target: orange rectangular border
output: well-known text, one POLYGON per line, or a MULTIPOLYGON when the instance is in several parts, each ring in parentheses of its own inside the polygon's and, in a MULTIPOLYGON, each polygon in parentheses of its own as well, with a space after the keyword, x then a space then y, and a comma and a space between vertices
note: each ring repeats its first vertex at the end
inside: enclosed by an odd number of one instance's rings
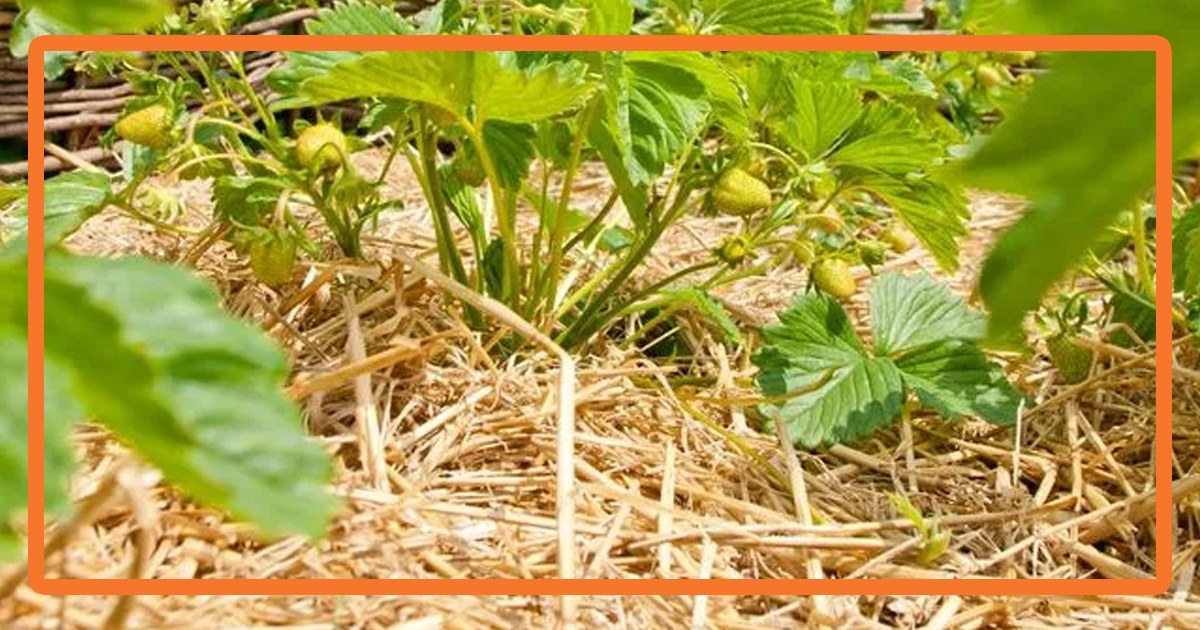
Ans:
MULTIPOLYGON (((1155 439, 1155 577, 1151 579, 805 579, 464 579, 47 579, 44 572, 45 514, 41 500, 29 501, 29 586, 37 592, 50 595, 454 595, 977 595, 1002 596, 1095 595, 1157 595, 1169 589, 1171 578, 1171 429, 1172 381, 1170 300, 1172 293, 1170 221, 1156 222, 1157 253, 1156 420, 1155 439)), ((403 36, 231 35, 119 35, 97 36, 49 35, 36 38, 30 46, 28 77, 29 129, 44 127, 44 54, 49 51, 363 51, 408 50, 478 51, 499 50, 534 51, 982 51, 997 50, 1154 52, 1156 57, 1156 203, 1158 208, 1172 208, 1171 183, 1172 50, 1168 39, 1154 35, 789 35, 767 36, 700 35, 606 35, 584 36, 454 35, 403 36)), ((44 254, 29 256, 29 497, 44 496, 44 373, 32 366, 44 366, 44 254)), ((44 135, 29 133, 29 208, 44 207, 44 135)), ((43 212, 29 212, 29 252, 44 252, 43 212)))

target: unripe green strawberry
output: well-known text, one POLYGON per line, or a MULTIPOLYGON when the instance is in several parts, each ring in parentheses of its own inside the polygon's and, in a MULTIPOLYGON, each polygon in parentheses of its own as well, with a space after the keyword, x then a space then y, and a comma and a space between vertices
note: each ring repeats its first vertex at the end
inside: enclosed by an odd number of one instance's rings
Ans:
POLYGON ((320 171, 334 170, 342 164, 343 156, 347 154, 348 146, 347 140, 338 128, 329 123, 321 123, 309 127, 300 133, 296 141, 296 153, 297 159, 302 166, 320 171))
POLYGON ((467 186, 476 187, 483 185, 486 180, 486 174, 476 153, 465 146, 453 159, 451 165, 451 172, 460 181, 467 186))
POLYGON ((730 266, 736 266, 744 262, 750 252, 750 248, 749 239, 744 235, 737 235, 730 237, 726 237, 714 252, 718 259, 730 266))
POLYGON ((282 285, 291 280, 296 260, 296 244, 292 236, 285 233, 272 233, 263 237, 255 239, 250 246, 250 265, 257 279, 265 285, 274 287, 282 285))
POLYGON ((827 172, 816 180, 812 185, 812 191, 816 198, 826 200, 835 195, 840 185, 836 176, 832 173, 827 172))
POLYGON ((860 256, 864 264, 871 266, 881 265, 885 260, 887 245, 878 241, 869 241, 862 243, 859 247, 860 256))
POLYGON ((993 87, 1000 84, 1003 78, 999 70, 989 65, 985 65, 977 68, 975 74, 977 81, 986 87, 993 87))
POLYGON ((804 265, 810 265, 815 260, 816 254, 815 249, 810 241, 801 238, 794 241, 791 246, 792 255, 797 262, 804 265))
POLYGON ((717 210, 723 213, 740 216, 749 216, 769 207, 771 203, 771 192, 767 184, 739 168, 730 168, 721 175, 712 191, 713 203, 717 210))
POLYGON ((901 254, 910 250, 915 245, 914 240, 908 233, 898 226, 894 225, 890 225, 880 233, 879 238, 882 242, 886 243, 894 252, 901 254))
POLYGON ((167 189, 151 186, 147 186, 138 191, 135 201, 140 210, 145 214, 162 219, 168 219, 179 215, 183 208, 183 203, 177 194, 167 189))
POLYGON ((820 261, 813 267, 812 272, 813 279, 816 285, 821 291, 841 300, 846 300, 853 296, 856 290, 856 282, 850 269, 846 263, 838 259, 831 258, 820 261))
POLYGON ((169 109, 164 104, 154 104, 128 114, 116 122, 115 129, 118 136, 130 142, 156 149, 163 149, 169 147, 172 142, 172 122, 169 109))
POLYGON ((1058 371, 1064 382, 1071 384, 1077 384, 1087 379, 1090 374, 1095 359, 1094 350, 1075 343, 1070 336, 1060 334, 1048 339, 1046 343, 1052 363, 1058 371))

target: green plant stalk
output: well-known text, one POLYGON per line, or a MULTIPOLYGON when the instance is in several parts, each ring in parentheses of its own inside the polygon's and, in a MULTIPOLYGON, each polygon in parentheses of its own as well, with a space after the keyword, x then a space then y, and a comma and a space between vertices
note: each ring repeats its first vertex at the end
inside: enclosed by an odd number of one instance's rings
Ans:
MULTIPOLYGON (((443 272, 452 274, 456 281, 466 285, 471 285, 456 244, 437 170, 435 153, 432 147, 430 134, 423 131, 417 135, 419 164, 413 164, 414 172, 418 172, 434 218, 435 237, 437 244, 443 272)), ((421 129, 425 129, 424 117, 420 115, 418 123, 421 129)))
POLYGON ((399 153, 402 146, 407 144, 413 138, 415 134, 407 135, 402 138, 393 129, 393 142, 379 174, 374 183, 377 186, 382 185, 395 160, 399 153))
POLYGON ((680 279, 703 270, 722 264, 719 260, 713 259, 691 265, 657 281, 622 302, 613 310, 617 313, 613 317, 620 317, 651 308, 657 305, 658 300, 642 301, 680 279))
POLYGON ((803 171, 803 167, 790 155, 781 149, 771 144, 759 142, 748 142, 747 146, 764 150, 775 154, 789 164, 795 172, 799 173, 803 171))
MULTIPOLYGON (((201 53, 197 52, 193 52, 190 54, 185 53, 185 57, 189 58, 193 64, 201 74, 205 82, 209 87, 217 96, 218 100, 227 102, 231 104, 235 102, 228 95, 224 88, 216 79, 211 67, 201 53)), ((252 121, 241 108, 237 106, 223 109, 235 111, 246 125, 253 125, 252 121)), ((187 76, 186 72, 183 76, 187 76)))
POLYGON ((642 324, 622 342, 622 347, 627 350, 634 347, 637 343, 657 326, 671 317, 680 311, 682 307, 676 305, 674 306, 666 306, 658 313, 642 324))
MULTIPOLYGON (((539 285, 534 301, 548 300, 549 310, 553 310, 561 277, 565 235, 567 222, 565 218, 568 211, 574 181, 579 169, 585 135, 595 108, 594 104, 589 106, 580 118, 578 127, 572 142, 571 152, 561 189, 558 207, 553 217, 553 224, 551 228, 549 247, 551 259, 547 276, 548 280, 544 292, 539 285)), ((531 263, 538 264, 536 260, 531 263)))
POLYGON ((272 139, 277 141, 281 139, 282 135, 275 117, 270 113, 258 94, 253 88, 250 80, 245 71, 240 57, 232 53, 225 53, 224 55, 228 64, 233 68, 240 80, 238 86, 240 90, 253 106, 258 115, 262 119, 268 134, 272 139))
POLYGON ((636 269, 650 252, 665 230, 679 219, 690 207, 688 202, 693 188, 692 184, 680 182, 680 173, 685 173, 692 160, 694 146, 688 146, 675 165, 667 190, 674 190, 674 196, 670 207, 658 221, 653 221, 649 230, 637 247, 628 254, 615 274, 599 293, 592 294, 587 305, 577 319, 555 339, 564 347, 574 347, 601 329, 611 319, 612 309, 602 313, 604 304, 614 295, 619 287, 636 269))
POLYGON ((1156 294, 1156 288, 1154 282, 1154 273, 1151 267, 1150 258, 1147 245, 1147 239, 1142 204, 1134 204, 1132 222, 1132 236, 1139 279, 1144 289, 1153 300, 1156 294))
MULTIPOLYGON (((466 286, 470 286, 482 294, 482 274, 477 272, 473 283, 469 278, 455 242, 444 197, 433 160, 435 159, 432 152, 424 150, 427 136, 423 133, 417 133, 416 138, 419 149, 416 155, 409 147, 405 146, 405 154, 430 205, 434 219, 435 239, 439 256, 439 265, 444 273, 448 271, 454 275, 456 281, 466 286)), ((482 330, 485 326, 485 321, 482 314, 473 306, 463 301, 463 312, 471 329, 482 330)), ((476 260, 481 260, 477 243, 476 245, 476 260)), ((423 118, 419 123, 423 129, 424 125, 423 118)))
POLYGON ((483 142, 481 130, 464 117, 460 117, 459 122, 464 128, 466 134, 475 145, 491 189, 503 246, 502 250, 504 263, 501 277, 502 281, 501 292, 505 305, 519 312, 520 302, 520 263, 516 247, 515 212, 515 200, 510 199, 501 184, 493 157, 483 142))
POLYGON ((612 310, 603 311, 603 307, 648 255, 667 227, 674 223, 688 207, 687 201, 691 190, 689 186, 678 190, 671 208, 650 230, 638 245, 623 261, 615 274, 608 281, 604 288, 593 294, 580 316, 555 340, 562 346, 568 348, 576 346, 595 333, 611 320, 612 310))
MULTIPOLYGON (((535 232, 532 244, 531 264, 529 271, 529 287, 535 291, 541 288, 541 267, 538 263, 542 258, 541 254, 543 235, 545 226, 539 221, 538 228, 535 232)), ((542 165, 542 178, 540 196, 537 200, 539 207, 544 204, 548 194, 550 179, 550 174, 547 161, 544 157, 539 159, 542 165)), ((533 322, 534 309, 530 309, 526 314, 527 319, 533 322)))
POLYGON ((606 200, 603 206, 596 216, 591 219, 587 225, 568 240, 564 247, 565 251, 570 251, 590 232, 599 226, 615 206, 620 197, 619 191, 614 189, 606 200))

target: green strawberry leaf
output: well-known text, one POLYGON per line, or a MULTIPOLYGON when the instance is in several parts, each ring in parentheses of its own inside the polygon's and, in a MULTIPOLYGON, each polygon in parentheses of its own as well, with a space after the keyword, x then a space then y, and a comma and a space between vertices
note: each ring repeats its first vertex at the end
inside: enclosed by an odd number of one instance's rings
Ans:
POLYGON ((1174 289, 1193 296, 1200 294, 1200 204, 1185 211, 1172 225, 1172 266, 1174 273, 1174 289))
POLYGON ((796 149, 810 162, 817 162, 834 150, 837 144, 858 120, 863 111, 861 95, 857 89, 842 83, 818 82, 802 79, 789 82, 792 109, 787 116, 782 117, 782 139, 796 149))
POLYGON ((708 118, 711 109, 705 85, 694 73, 677 63, 662 63, 647 57, 635 62, 616 52, 605 55, 603 70, 605 90, 589 132, 589 138, 598 151, 620 191, 626 207, 637 225, 644 225, 647 186, 663 172, 664 168, 695 140, 708 118))
MULTIPOLYGON (((24 259, 11 259, 0 265, 0 562, 14 559, 20 547, 12 524, 25 510, 28 500, 28 385, 27 381, 28 363, 26 282, 27 266, 24 259)), ((68 505, 68 480, 73 467, 73 455, 69 440, 69 427, 81 414, 74 401, 65 390, 65 381, 61 372, 55 365, 48 363, 45 370, 44 463, 45 490, 43 504, 45 512, 51 516, 64 514, 68 505)))
POLYGON ((50 19, 76 32, 86 34, 113 33, 128 33, 141 31, 157 24, 170 13, 173 4, 167 0, 90 0, 86 3, 75 0, 38 0, 36 9, 50 19))
POLYGON ((754 34, 777 35, 814 34, 832 34, 838 31, 837 22, 828 0, 707 0, 704 4, 707 23, 712 25, 707 30, 724 34, 754 34))
POLYGON ((916 392, 922 404, 934 410, 942 417, 953 420, 966 416, 976 416, 998 425, 1010 425, 1015 423, 1023 396, 1009 382, 1003 370, 991 363, 981 351, 970 342, 952 339, 924 346, 905 354, 895 361, 905 385, 916 392))
POLYGON ((877 355, 892 357, 918 348, 951 340, 977 340, 982 338, 986 325, 985 316, 969 307, 966 302, 928 274, 923 272, 911 275, 889 273, 875 279, 870 290, 870 297, 873 347, 877 355))
POLYGON ((587 7, 587 17, 581 34, 591 35, 596 34, 627 34, 632 30, 634 15, 634 10, 630 0, 576 0, 575 3, 587 7))
POLYGON ((548 62, 529 69, 517 67, 513 56, 490 52, 428 51, 389 51, 369 53, 337 62, 323 73, 308 75, 295 86, 296 96, 289 103, 314 105, 349 99, 368 98, 399 98, 427 104, 449 112, 463 120, 470 119, 478 126, 492 119, 520 123, 536 122, 557 116, 582 105, 594 88, 584 77, 584 64, 574 62, 548 62))
MULTIPOLYGON (((1154 61, 1152 53, 1093 52, 1055 54, 1052 72, 1037 84, 1027 102, 1003 123, 967 167, 970 183, 1020 193, 1032 199, 1032 209, 998 241, 982 270, 980 289, 992 315, 991 326, 997 334, 1020 327, 1026 315, 1119 214, 1154 185, 1154 61), (1120 108, 1095 107, 1119 102, 1120 108)), ((1149 13, 1121 0, 1065 0, 1053 3, 1009 0, 987 28, 1025 33, 1152 33, 1169 38, 1173 48, 1173 153, 1178 159, 1200 151, 1200 84, 1190 78, 1200 75, 1200 50, 1189 26, 1200 21, 1200 4, 1183 0, 1165 0, 1149 13)))
POLYGON ((984 318, 926 274, 908 276, 891 272, 877 279, 871 293, 873 353, 864 348, 843 309, 830 297, 805 293, 779 315, 780 324, 762 328, 764 345, 752 358, 760 370, 755 382, 764 396, 774 399, 761 407, 763 415, 786 422, 793 440, 808 447, 857 439, 891 423, 901 410, 909 391, 915 392, 922 403, 950 420, 973 415, 1001 425, 1014 423, 1023 397, 1010 383, 1002 369, 988 360, 975 342, 984 333, 984 318))
POLYGON ((284 355, 254 327, 229 317, 220 307, 218 295, 207 283, 182 269, 137 258, 107 259, 79 258, 51 252, 46 263, 46 354, 70 376, 70 390, 86 412, 107 427, 194 498, 254 522, 269 533, 319 534, 336 506, 326 490, 331 474, 328 457, 305 435, 297 409, 280 391, 288 372, 284 355), (186 322, 186 334, 180 334, 181 322, 186 322))
POLYGON ((966 196, 961 188, 943 182, 930 176, 920 177, 898 177, 886 175, 864 176, 859 183, 862 188, 890 205, 916 238, 933 256, 943 270, 953 271, 958 268, 959 241, 967 234, 966 222, 969 215, 966 196))
POLYGON ((700 315, 717 329, 723 341, 736 344, 741 343, 743 337, 738 327, 726 308, 706 291, 697 287, 686 287, 678 289, 673 289, 662 291, 664 295, 676 303, 684 306, 700 315))
MULTIPOLYGON (((413 33, 413 27, 394 10, 383 5, 354 0, 319 9, 315 17, 305 22, 305 31, 311 35, 404 35, 413 33)), ((285 63, 271 72, 268 78, 269 85, 278 93, 294 97, 299 85, 309 78, 322 76, 339 63, 359 58, 366 53, 359 51, 292 51, 284 53, 285 63)), ((282 102, 273 105, 278 108, 303 105, 303 100, 295 101, 286 97, 282 102)))
POLYGON ((766 397, 788 397, 783 402, 764 405, 762 411, 770 420, 786 422, 791 439, 809 448, 832 443, 857 439, 891 423, 900 411, 904 398, 901 374, 889 359, 868 356, 844 312, 833 299, 823 295, 803 294, 780 315, 780 324, 762 328, 765 345, 752 359, 760 370, 756 378, 757 386, 766 397))
POLYGON ((213 215, 224 221, 245 226, 256 226, 275 213, 282 189, 280 185, 269 179, 247 176, 227 175, 215 179, 212 187, 213 215))
POLYGON ((498 120, 490 120, 483 125, 482 137, 489 154, 493 156, 500 185, 509 190, 518 189, 529 171, 529 167, 536 154, 536 130, 529 124, 507 122, 498 120))

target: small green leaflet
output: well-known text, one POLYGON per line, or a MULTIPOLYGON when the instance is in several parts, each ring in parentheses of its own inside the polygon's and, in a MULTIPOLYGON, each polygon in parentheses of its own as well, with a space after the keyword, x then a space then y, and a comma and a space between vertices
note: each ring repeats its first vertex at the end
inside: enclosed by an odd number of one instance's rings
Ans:
POLYGON ((870 294, 873 348, 869 350, 859 338, 843 308, 827 295, 812 293, 799 294, 792 306, 779 313, 780 323, 762 328, 765 344, 752 358, 760 371, 755 380, 763 396, 774 399, 760 409, 769 421, 785 421, 793 441, 809 448, 859 439, 894 422, 910 392, 915 393, 923 404, 950 420, 974 415, 999 425, 1015 422, 1022 396, 1010 383, 1001 368, 989 361, 975 343, 982 336, 985 319, 928 274, 905 275, 891 272, 876 279, 870 294))
POLYGON ((103 209, 111 192, 109 177, 102 173, 86 171, 74 171, 46 180, 44 192, 44 222, 45 244, 48 247, 58 242, 79 228, 84 221, 103 209))
POLYGON ((677 307, 683 307, 698 314, 715 328, 723 341, 737 344, 742 342, 742 335, 736 324, 726 308, 706 291, 697 287, 683 287, 685 288, 665 290, 660 292, 677 307))

